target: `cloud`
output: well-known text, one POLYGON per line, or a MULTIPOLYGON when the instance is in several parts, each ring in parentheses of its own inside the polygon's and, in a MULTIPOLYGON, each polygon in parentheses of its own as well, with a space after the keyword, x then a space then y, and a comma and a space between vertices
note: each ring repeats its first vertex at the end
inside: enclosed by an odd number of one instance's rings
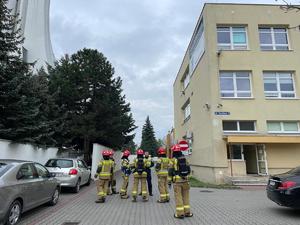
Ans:
MULTIPOLYGON (((96 48, 105 55, 115 68, 116 72, 123 80, 124 91, 131 106, 136 123, 138 127, 136 141, 140 143, 141 129, 148 114, 155 129, 157 137, 162 137, 173 127, 173 109, 172 86, 194 28, 201 11, 204 2, 224 2, 224 1, 174 0, 93 0, 86 1, 77 0, 51 1, 51 30, 52 42, 56 57, 60 58, 65 52, 71 54, 84 47, 96 48)), ((268 1, 246 1, 254 3, 277 3, 273 0, 268 1)), ((244 1, 225 1, 228 2, 246 2, 244 1)))

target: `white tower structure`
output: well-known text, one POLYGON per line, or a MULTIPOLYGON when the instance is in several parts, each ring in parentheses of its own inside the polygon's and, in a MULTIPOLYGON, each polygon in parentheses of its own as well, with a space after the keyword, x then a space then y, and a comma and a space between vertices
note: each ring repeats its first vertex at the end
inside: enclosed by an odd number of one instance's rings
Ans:
POLYGON ((45 69, 47 64, 53 65, 55 60, 52 48, 50 36, 49 25, 49 20, 50 0, 8 0, 8 7, 12 9, 14 14, 18 14, 20 18, 20 27, 25 38, 23 46, 23 57, 25 62, 31 63, 35 62, 35 70, 40 69, 43 65, 45 69))

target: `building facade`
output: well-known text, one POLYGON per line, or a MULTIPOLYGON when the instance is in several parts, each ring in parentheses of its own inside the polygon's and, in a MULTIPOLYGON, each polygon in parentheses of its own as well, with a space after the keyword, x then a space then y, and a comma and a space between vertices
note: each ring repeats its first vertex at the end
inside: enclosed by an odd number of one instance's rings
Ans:
POLYGON ((292 168, 300 165, 300 37, 299 29, 300 13, 286 13, 280 9, 278 5, 220 4, 205 4, 173 86, 174 98, 175 140, 184 138, 190 141, 192 152, 190 159, 195 176, 205 181, 217 183, 223 183, 227 177, 244 176, 248 174, 265 175, 284 172, 292 168))
POLYGON ((49 25, 49 18, 50 0, 8 0, 8 7, 14 11, 12 11, 15 15, 19 15, 20 23, 20 28, 24 37, 24 42, 22 47, 23 51, 23 57, 25 62, 31 63, 35 63, 34 69, 37 70, 42 67, 46 68, 48 64, 53 65, 55 60, 52 48, 50 36, 49 25))

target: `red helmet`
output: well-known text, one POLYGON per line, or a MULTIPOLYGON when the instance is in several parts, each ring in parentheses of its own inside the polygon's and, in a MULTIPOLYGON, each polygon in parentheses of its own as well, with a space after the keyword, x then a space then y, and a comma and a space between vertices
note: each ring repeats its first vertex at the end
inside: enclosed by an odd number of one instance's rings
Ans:
POLYGON ((123 156, 128 157, 130 155, 130 151, 126 149, 123 153, 123 156))
POLYGON ((102 155, 105 156, 110 156, 110 151, 108 150, 104 150, 103 152, 102 150, 102 155))
POLYGON ((114 156, 114 151, 113 150, 109 150, 109 152, 110 156, 114 156))
POLYGON ((138 149, 137 151, 137 155, 144 155, 144 151, 142 149, 138 149))
POLYGON ((181 148, 179 144, 176 144, 172 146, 171 150, 174 152, 180 152, 181 150, 181 148))
POLYGON ((166 154, 166 150, 162 147, 161 146, 158 150, 158 154, 161 155, 166 154))

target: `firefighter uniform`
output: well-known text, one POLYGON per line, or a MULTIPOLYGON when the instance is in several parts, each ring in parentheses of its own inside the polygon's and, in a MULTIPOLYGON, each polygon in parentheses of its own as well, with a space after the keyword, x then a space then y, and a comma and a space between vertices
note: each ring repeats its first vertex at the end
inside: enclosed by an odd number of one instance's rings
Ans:
MULTIPOLYGON (((175 218, 180 218, 189 217, 193 216, 190 209, 190 203, 189 194, 190 186, 188 176, 180 176, 179 165, 179 163, 178 163, 180 159, 185 158, 184 157, 180 151, 179 157, 175 157, 171 160, 169 172, 170 176, 172 176, 173 185, 175 198, 176 208, 175 218)), ((189 167, 187 160, 187 166, 189 167)))
POLYGON ((137 198, 138 193, 138 189, 139 183, 141 183, 142 195, 142 197, 144 201, 148 201, 147 183, 146 178, 147 180, 147 175, 146 168, 149 168, 151 165, 151 163, 147 160, 143 158, 143 150, 138 150, 137 153, 138 158, 135 159, 132 165, 133 172, 134 178, 133 188, 132 193, 133 202, 135 202, 137 198), (137 171, 140 169, 138 164, 140 159, 143 163, 143 170, 141 171, 137 171))
POLYGON ((120 191, 120 195, 122 199, 127 199, 129 197, 127 193, 127 190, 129 181, 129 177, 131 173, 130 166, 130 162, 128 158, 128 157, 130 154, 131 153, 127 150, 125 151, 124 151, 121 163, 121 167, 123 182, 120 191))
POLYGON ((97 178, 98 176, 99 180, 97 182, 97 190, 98 200, 95 202, 100 203, 105 202, 105 199, 107 195, 107 191, 109 183, 111 176, 111 169, 114 168, 114 162, 111 160, 107 158, 100 161, 99 165, 98 163, 97 173, 95 174, 95 178, 97 178))
POLYGON ((164 149, 162 148, 160 148, 158 152, 159 156, 159 158, 156 164, 155 168, 158 178, 158 187, 160 194, 160 199, 157 201, 160 203, 169 202, 170 198, 169 196, 168 185, 168 170, 170 162, 170 159, 166 157, 166 153, 164 149))

